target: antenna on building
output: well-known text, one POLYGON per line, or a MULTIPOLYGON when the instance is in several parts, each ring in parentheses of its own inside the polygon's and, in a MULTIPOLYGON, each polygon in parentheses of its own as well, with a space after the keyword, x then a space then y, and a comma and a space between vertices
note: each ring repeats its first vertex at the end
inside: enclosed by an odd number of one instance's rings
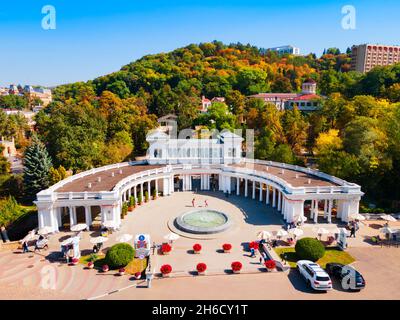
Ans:
POLYGON ((113 173, 112 171, 111 176, 114 177, 115 175, 114 171, 113 173))
POLYGON ((99 182, 101 182, 101 177, 98 177, 97 180, 99 182))
POLYGON ((310 184, 311 184, 311 178, 310 180, 309 178, 307 183, 310 184))
POLYGON ((91 189, 92 187, 92 183, 88 183, 88 188, 91 189))

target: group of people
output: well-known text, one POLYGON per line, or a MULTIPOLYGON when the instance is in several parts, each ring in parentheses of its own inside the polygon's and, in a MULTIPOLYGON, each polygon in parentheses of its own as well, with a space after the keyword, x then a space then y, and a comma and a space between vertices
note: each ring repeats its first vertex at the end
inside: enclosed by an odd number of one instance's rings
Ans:
MULTIPOLYGON (((42 235, 40 235, 38 239, 35 242, 34 248, 34 252, 35 252, 41 249, 46 249, 48 246, 47 242, 49 240, 42 235)), ((29 246, 29 242, 28 240, 24 240, 22 243, 22 249, 23 253, 31 252, 30 251, 29 246)))
MULTIPOLYGON (((192 200, 192 207, 196 207, 195 206, 196 199, 194 197, 192 200)), ((204 201, 204 206, 207 207, 208 207, 208 202, 206 198, 204 201)))

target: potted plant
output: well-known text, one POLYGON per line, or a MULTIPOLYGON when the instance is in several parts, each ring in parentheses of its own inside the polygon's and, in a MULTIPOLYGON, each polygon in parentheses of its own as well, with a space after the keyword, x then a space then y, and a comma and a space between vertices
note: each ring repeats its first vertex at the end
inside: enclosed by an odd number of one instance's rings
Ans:
POLYGON ((141 205, 143 200, 141 195, 139 195, 138 198, 138 205, 141 205))
POLYGON ((230 253, 232 248, 232 245, 228 243, 225 244, 224 243, 222 247, 224 252, 225 253, 230 253))
POLYGON ((106 264, 102 266, 102 271, 104 272, 108 272, 109 270, 109 266, 106 264))
POLYGON ((205 275, 205 272, 207 268, 207 265, 204 263, 198 263, 196 267, 198 274, 199 275, 205 275))
POLYGON ((164 243, 163 245, 162 243, 161 250, 161 251, 163 255, 167 255, 170 254, 171 250, 172 250, 172 246, 169 244, 168 243, 164 243))
POLYGON ((275 260, 268 260, 266 261, 265 262, 265 266, 269 272, 270 272, 274 271, 276 267, 276 263, 275 260))
POLYGON ((131 196, 129 200, 129 205, 128 209, 129 211, 133 211, 135 207, 136 203, 135 197, 133 196, 131 196))
POLYGON ((119 276, 123 276, 125 273, 125 268, 121 267, 123 268, 120 268, 118 272, 119 276))
POLYGON ((148 191, 145 191, 144 198, 145 196, 145 202, 147 203, 149 200, 149 195, 148 191))
POLYGON ((163 277, 169 277, 171 272, 172 272, 172 267, 168 264, 166 264, 161 266, 160 271, 163 277))
POLYGON ((73 265, 77 265, 79 263, 79 259, 77 258, 72 258, 71 263, 73 265))
POLYGON ((142 274, 140 273, 142 272, 136 272, 134 275, 135 279, 137 280, 141 279, 142 274))
POLYGON ((232 263, 231 266, 233 273, 240 273, 240 272, 242 268, 242 263, 238 261, 236 261, 232 263))
POLYGON ((200 254, 200 252, 202 248, 203 247, 199 244, 197 243, 193 245, 193 250, 195 254, 200 254))
POLYGON ((153 189, 152 194, 153 199, 154 201, 157 197, 157 193, 155 189, 153 189))
POLYGON ((121 217, 122 219, 127 215, 128 211, 128 207, 127 203, 124 203, 122 206, 121 213, 121 217))

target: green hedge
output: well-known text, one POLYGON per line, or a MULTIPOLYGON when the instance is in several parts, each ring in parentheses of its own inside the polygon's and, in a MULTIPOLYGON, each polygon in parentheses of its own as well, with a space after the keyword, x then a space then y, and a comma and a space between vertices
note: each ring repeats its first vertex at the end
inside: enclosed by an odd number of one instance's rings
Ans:
POLYGON ((298 240, 295 246, 296 255, 301 259, 314 261, 314 262, 323 257, 325 253, 325 248, 323 244, 318 240, 314 238, 301 238, 303 239, 298 240))
POLYGON ((130 245, 126 243, 121 243, 113 245, 108 251, 107 251, 105 259, 107 264, 109 265, 110 269, 117 269, 123 267, 124 267, 130 263, 134 258, 135 254, 135 252, 134 248, 130 245))

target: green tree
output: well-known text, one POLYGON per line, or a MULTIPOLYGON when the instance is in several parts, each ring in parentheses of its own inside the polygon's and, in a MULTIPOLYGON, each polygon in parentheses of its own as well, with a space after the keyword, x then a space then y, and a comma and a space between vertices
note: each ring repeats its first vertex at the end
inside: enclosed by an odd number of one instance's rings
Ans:
POLYGON ((43 143, 34 135, 31 145, 27 147, 25 151, 24 158, 24 182, 26 195, 29 200, 33 200, 38 192, 49 187, 50 183, 49 178, 50 169, 52 166, 52 162, 43 143))

